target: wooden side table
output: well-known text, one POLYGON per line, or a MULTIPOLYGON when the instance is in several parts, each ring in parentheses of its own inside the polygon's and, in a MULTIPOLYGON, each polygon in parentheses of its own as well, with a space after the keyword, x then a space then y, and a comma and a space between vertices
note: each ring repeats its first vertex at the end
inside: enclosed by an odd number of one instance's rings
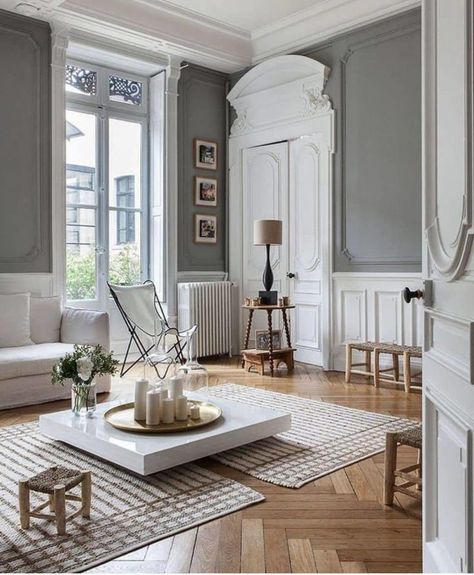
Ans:
POLYGON ((242 353, 243 356, 242 367, 246 366, 246 354, 248 358, 247 364, 255 364, 255 356, 259 355, 259 362, 266 360, 266 354, 255 354, 259 351, 264 351, 268 354, 271 376, 274 376, 274 364, 275 356, 277 351, 282 355, 282 352, 286 352, 285 359, 289 359, 285 362, 290 370, 293 366, 293 355, 294 349, 292 349, 290 332, 287 313, 287 310, 294 309, 294 305, 281 306, 279 305, 271 305, 251 306, 243 305, 242 308, 249 310, 244 346, 242 353), (263 350, 248 349, 250 337, 253 315, 256 310, 266 311, 267 315, 267 320, 269 339, 269 351, 263 350), (273 350, 272 329, 272 313, 277 310, 281 312, 284 326, 287 344, 287 348, 282 350, 273 350), (291 353, 291 359, 287 356, 291 353))

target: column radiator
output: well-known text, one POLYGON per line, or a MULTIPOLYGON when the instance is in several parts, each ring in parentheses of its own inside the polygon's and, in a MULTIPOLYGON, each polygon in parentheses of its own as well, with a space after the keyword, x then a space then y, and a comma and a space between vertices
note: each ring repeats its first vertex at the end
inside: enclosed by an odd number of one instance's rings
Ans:
POLYGON ((178 329, 183 330, 195 324, 198 326, 194 339, 195 350, 198 357, 218 355, 227 353, 231 356, 231 319, 232 297, 232 282, 226 281, 218 281, 216 282, 194 282, 178 284, 178 329))

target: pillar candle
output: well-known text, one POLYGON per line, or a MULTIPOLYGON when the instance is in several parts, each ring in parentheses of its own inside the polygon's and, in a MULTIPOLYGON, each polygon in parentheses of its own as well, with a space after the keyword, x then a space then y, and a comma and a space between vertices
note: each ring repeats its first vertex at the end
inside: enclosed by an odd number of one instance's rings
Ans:
POLYGON ((188 415, 187 398, 181 394, 180 396, 175 397, 175 405, 176 421, 183 421, 187 420, 188 415))
POLYGON ((193 405, 190 410, 190 416, 192 420, 195 420, 200 419, 200 409, 199 405, 193 405))
POLYGON ((134 415, 134 419, 139 421, 146 419, 146 395, 148 391, 149 385, 148 380, 144 379, 138 379, 135 383, 135 398, 134 415))
POLYGON ((161 400, 160 405, 160 417, 163 422, 163 400, 168 398, 168 389, 163 388, 165 387, 159 387, 161 400))
POLYGON ((162 423, 174 423, 174 400, 170 398, 166 398, 161 400, 162 414, 162 423))
POLYGON ((170 391, 170 396, 175 399, 176 398, 183 395, 183 384, 184 378, 181 376, 174 376, 170 379, 170 383, 169 387, 170 391))
POLYGON ((154 389, 147 392, 146 399, 146 425, 158 425, 160 422, 160 413, 161 395, 160 390, 154 389))

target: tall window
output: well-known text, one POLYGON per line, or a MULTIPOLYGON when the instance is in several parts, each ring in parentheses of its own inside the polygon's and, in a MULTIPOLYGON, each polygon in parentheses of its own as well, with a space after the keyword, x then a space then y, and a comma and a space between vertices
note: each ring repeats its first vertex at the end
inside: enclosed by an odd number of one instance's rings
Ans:
POLYGON ((66 67, 65 85, 67 94, 66 136, 66 291, 68 300, 92 300, 103 303, 108 295, 106 280, 125 285, 139 282, 148 276, 148 224, 147 217, 148 195, 148 135, 147 80, 97 66, 70 61, 66 67))

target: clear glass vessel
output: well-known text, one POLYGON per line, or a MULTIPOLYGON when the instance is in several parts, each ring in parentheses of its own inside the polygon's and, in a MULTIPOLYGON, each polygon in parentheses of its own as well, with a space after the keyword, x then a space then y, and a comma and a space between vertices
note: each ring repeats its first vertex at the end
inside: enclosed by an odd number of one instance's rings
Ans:
POLYGON ((97 404, 96 399, 96 384, 94 380, 90 384, 79 383, 73 383, 71 390, 71 408, 75 416, 83 416, 92 417, 96 409, 97 404))
POLYGON ((209 375, 207 369, 199 363, 195 350, 194 341, 194 337, 195 329, 188 331, 186 335, 186 345, 185 347, 187 362, 178 368, 177 373, 184 375, 184 388, 185 392, 198 392, 207 397, 208 393, 209 379, 209 375))

